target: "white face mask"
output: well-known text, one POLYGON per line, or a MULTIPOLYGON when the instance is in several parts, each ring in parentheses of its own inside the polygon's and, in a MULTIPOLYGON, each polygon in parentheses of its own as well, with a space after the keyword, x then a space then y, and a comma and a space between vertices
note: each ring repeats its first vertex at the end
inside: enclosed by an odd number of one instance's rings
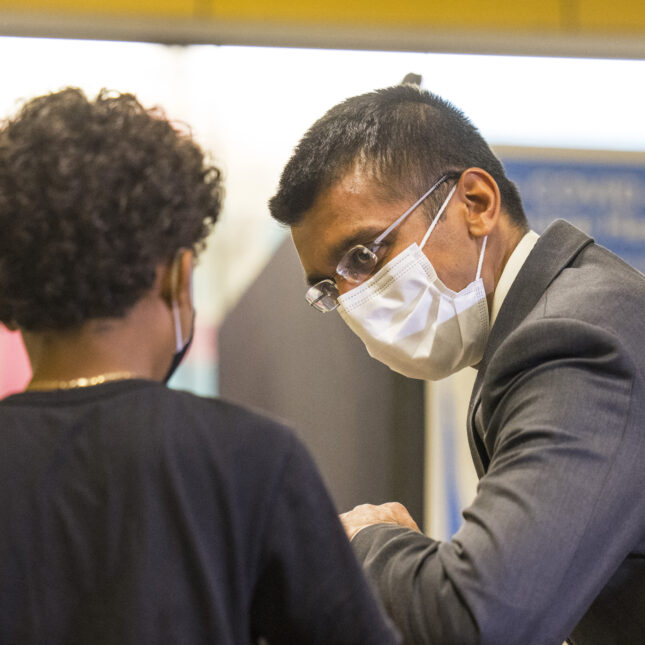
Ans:
POLYGON ((483 241, 475 280, 460 292, 454 292, 442 283, 422 249, 454 192, 454 186, 419 245, 414 243, 390 261, 367 281, 338 298, 340 315, 354 333, 361 338, 370 355, 395 371, 412 378, 436 380, 446 377, 464 367, 476 364, 481 360, 489 333, 489 317, 485 289, 480 275, 487 237, 483 241))

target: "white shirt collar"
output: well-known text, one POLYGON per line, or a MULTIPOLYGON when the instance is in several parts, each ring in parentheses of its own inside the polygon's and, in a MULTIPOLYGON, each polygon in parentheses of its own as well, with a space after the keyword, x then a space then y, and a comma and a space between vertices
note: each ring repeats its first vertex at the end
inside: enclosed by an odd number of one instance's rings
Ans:
POLYGON ((532 230, 525 234, 511 254, 503 270, 493 296, 493 300, 490 319, 490 326, 492 327, 495 321, 503 303, 512 285, 515 280, 528 256, 539 238, 538 234, 532 230))

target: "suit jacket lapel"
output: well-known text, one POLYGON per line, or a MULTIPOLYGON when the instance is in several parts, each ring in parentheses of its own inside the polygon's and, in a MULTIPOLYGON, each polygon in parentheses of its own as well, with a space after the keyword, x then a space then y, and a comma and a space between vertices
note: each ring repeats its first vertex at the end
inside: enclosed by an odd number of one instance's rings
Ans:
POLYGON ((517 327, 533 308, 550 284, 565 267, 569 265, 582 249, 594 240, 564 220, 557 220, 548 227, 537 242, 514 281, 503 303, 497 318, 491 330, 483 358, 478 367, 478 372, 471 396, 468 413, 468 428, 469 442, 476 468, 480 477, 488 468, 489 456, 485 451, 484 436, 478 432, 476 418, 481 400, 482 388, 487 367, 496 350, 511 331, 517 327))

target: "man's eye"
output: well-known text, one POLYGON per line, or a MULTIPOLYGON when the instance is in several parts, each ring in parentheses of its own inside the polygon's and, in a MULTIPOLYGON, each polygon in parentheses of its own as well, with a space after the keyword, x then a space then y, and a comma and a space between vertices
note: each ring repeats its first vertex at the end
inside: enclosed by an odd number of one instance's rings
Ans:
POLYGON ((358 270, 360 270, 367 266, 372 267, 374 264, 376 259, 375 254, 365 247, 361 246, 359 247, 355 247, 349 254, 349 260, 352 267, 358 270))
POLYGON ((362 245, 358 245, 349 250, 339 264, 337 269, 337 273, 348 281, 356 283, 363 281, 370 275, 379 260, 373 251, 362 245))

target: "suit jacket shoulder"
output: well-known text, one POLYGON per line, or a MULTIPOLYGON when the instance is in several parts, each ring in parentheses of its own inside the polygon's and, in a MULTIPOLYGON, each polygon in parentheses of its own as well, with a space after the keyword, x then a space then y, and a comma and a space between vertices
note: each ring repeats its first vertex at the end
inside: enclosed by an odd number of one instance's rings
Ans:
MULTIPOLYGON (((491 332, 484 356, 480 364, 469 407, 469 438, 474 461, 480 478, 487 469, 490 455, 484 444, 481 413, 482 394, 490 391, 500 374, 521 370, 532 361, 526 353, 543 349, 548 338, 536 331, 535 325, 540 321, 552 320, 554 327, 549 343, 572 351, 571 337, 579 337, 579 326, 589 325, 598 333, 611 335, 624 353, 634 361, 633 370, 642 372, 645 368, 640 344, 645 328, 642 311, 645 300, 645 277, 606 249, 595 244, 591 238, 563 220, 553 223, 542 236, 527 259, 510 290, 491 332)), ((544 360, 536 354, 533 360, 544 360)))

